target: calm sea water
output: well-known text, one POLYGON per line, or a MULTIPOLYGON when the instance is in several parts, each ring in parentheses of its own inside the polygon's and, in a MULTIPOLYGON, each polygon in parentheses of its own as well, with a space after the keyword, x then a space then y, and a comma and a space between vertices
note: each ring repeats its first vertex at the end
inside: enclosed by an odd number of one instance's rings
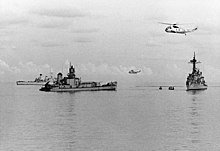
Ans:
POLYGON ((184 87, 176 88, 173 92, 166 89, 158 90, 158 87, 138 87, 131 85, 126 88, 120 88, 116 91, 85 92, 69 93, 50 93, 38 91, 39 86, 17 86, 13 83, 1 83, 0 88, 0 150, 3 151, 180 151, 220 151, 220 87, 209 87, 207 91, 193 92, 186 92, 184 87))

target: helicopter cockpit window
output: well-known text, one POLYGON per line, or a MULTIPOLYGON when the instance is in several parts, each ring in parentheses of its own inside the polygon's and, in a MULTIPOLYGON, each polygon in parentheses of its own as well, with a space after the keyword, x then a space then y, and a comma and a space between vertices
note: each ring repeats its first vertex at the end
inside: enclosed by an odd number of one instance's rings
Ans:
POLYGON ((172 26, 175 28, 180 28, 178 26, 174 25, 172 26))

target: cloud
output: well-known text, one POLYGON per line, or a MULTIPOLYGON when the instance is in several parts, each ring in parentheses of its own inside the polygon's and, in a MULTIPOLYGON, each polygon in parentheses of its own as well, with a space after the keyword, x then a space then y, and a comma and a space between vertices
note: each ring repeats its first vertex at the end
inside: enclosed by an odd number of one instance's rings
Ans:
POLYGON ((20 71, 19 70, 17 67, 12 67, 8 65, 10 64, 8 64, 4 61, 0 59, 0 68, 1 74, 2 74, 6 72, 16 73, 20 71))
POLYGON ((31 62, 22 63, 24 62, 19 62, 17 69, 18 68, 20 73, 25 73, 29 74, 34 73, 34 74, 39 73, 43 73, 41 72, 45 73, 48 73, 50 69, 50 66, 47 64, 42 65, 38 65, 30 61, 31 62))
POLYGON ((152 75, 153 73, 152 69, 148 67, 143 66, 142 69, 142 73, 146 75, 152 75))
POLYGON ((53 19, 43 19, 45 20, 41 20, 38 24, 37 22, 37 26, 41 27, 42 28, 53 28, 51 29, 55 28, 53 29, 57 28, 61 29, 65 29, 71 25, 73 23, 67 20, 53 19))
MULTIPOLYGON (((150 76, 154 75, 150 67, 143 66, 140 68, 135 67, 137 66, 128 66, 118 65, 120 66, 105 64, 107 63, 99 64, 88 63, 86 64, 80 64, 75 66, 77 76, 81 76, 86 78, 91 78, 91 81, 93 78, 102 79, 108 79, 109 77, 122 78, 126 76, 128 76, 128 71, 132 69, 141 69, 141 73, 139 75, 143 77, 150 76)), ((49 74, 51 70, 51 66, 47 64, 35 64, 35 63, 31 61, 27 62, 19 62, 16 66, 12 66, 8 65, 5 61, 1 60, 0 61, 0 76, 5 78, 6 80, 8 75, 9 76, 14 77, 18 80, 31 80, 35 77, 39 75, 40 73, 44 75, 44 76, 49 74), (29 78, 31 77, 32 79, 29 78)), ((53 68, 53 72, 54 71, 53 75, 56 76, 57 73, 60 72, 60 69, 53 68)), ((68 60, 65 63, 66 69, 68 69, 70 64, 68 60)), ((68 71, 64 69, 64 75, 68 74, 66 73, 65 72, 68 71)), ((9 80, 13 80, 15 79, 11 79, 9 80)))
POLYGON ((10 71, 11 70, 10 67, 5 61, 1 60, 0 61, 0 67, 3 71, 4 70, 10 71))
POLYGON ((29 22, 29 20, 24 18, 19 18, 11 17, 13 18, 9 18, 1 19, 0 24, 0 29, 3 28, 5 28, 9 26, 22 25, 28 24, 29 22))
POLYGON ((46 47, 44 48, 51 47, 62 47, 67 45, 69 44, 63 44, 65 43, 55 40, 40 40, 42 41, 38 40, 33 40, 31 41, 35 46, 40 47, 38 46, 42 47, 46 47))
POLYGON ((12 32, 10 33, 4 34, 3 32, 2 36, 0 33, 1 40, 0 38, 0 49, 1 49, 4 50, 2 49, 7 50, 15 50, 17 47, 11 39, 12 38, 10 38, 6 35, 10 34, 14 34, 12 32))
POLYGON ((69 25, 66 25, 58 23, 53 23, 49 22, 51 23, 40 23, 39 27, 46 28, 58 28, 62 29, 68 26, 69 25))
POLYGON ((40 9, 31 11, 31 13, 32 13, 42 16, 53 17, 68 18, 79 18, 88 16, 88 13, 83 12, 77 9, 67 9, 69 8, 64 9, 60 9, 54 8, 56 9, 40 9))
POLYGON ((207 82, 220 82, 219 78, 220 76, 220 69, 210 65, 205 65, 204 67, 204 71, 201 71, 205 73, 203 74, 207 82))
POLYGON ((94 41, 90 38, 86 38, 80 37, 82 38, 78 38, 74 40, 75 42, 80 43, 89 43, 94 41))
POLYGON ((11 66, 4 61, 0 59, 0 70, 2 71, 11 72, 15 74, 16 73, 20 74, 29 73, 37 73, 42 71, 42 72, 46 71, 48 74, 49 69, 51 68, 48 64, 38 65, 30 61, 31 62, 22 63, 24 62, 19 62, 17 66, 11 66))
POLYGON ((51 67, 47 64, 38 65, 30 61, 31 62, 25 62, 27 63, 20 62, 15 66, 11 66, 6 62, 0 59, 0 81, 2 80, 6 81, 23 80, 33 80, 34 77, 39 75, 41 72, 44 75, 48 75, 50 72, 51 71, 51 67), (32 77, 32 79, 29 78, 32 77))
POLYGON ((84 74, 89 74, 106 75, 127 75, 129 70, 134 69, 141 69, 141 74, 148 75, 152 75, 153 73, 151 69, 151 68, 143 66, 140 68, 138 68, 134 66, 121 66, 123 65, 116 66, 103 63, 105 64, 102 64, 96 65, 92 63, 86 63, 88 64, 83 64, 77 65, 76 69, 79 73, 84 74))
POLYGON ((96 28, 93 28, 89 29, 75 29, 70 32, 74 33, 95 33, 99 31, 100 30, 96 28))
POLYGON ((66 45, 62 44, 61 44, 53 42, 45 42, 40 45, 43 47, 61 47, 66 45))
POLYGON ((157 40, 150 38, 152 39, 148 39, 146 42, 146 46, 149 47, 160 47, 161 45, 161 43, 157 40))

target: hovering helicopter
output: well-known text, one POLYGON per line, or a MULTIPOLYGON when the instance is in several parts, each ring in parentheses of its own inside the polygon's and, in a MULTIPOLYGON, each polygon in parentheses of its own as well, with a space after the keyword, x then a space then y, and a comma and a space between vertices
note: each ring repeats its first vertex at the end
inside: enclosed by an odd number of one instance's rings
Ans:
POLYGON ((136 74, 141 72, 141 70, 134 71, 133 69, 131 70, 127 73, 132 74, 136 74))
POLYGON ((188 33, 193 32, 198 29, 197 27, 190 29, 185 29, 181 27, 177 26, 182 24, 173 23, 175 24, 169 23, 158 22, 161 24, 169 25, 171 26, 166 27, 165 30, 167 33, 172 33, 183 34, 187 35, 185 34, 188 33))

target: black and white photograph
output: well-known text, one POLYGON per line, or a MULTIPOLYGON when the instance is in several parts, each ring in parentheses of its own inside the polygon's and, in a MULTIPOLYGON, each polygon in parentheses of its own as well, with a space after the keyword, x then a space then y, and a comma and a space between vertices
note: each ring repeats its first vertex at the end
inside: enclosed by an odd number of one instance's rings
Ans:
POLYGON ((63 0, 0 0, 0 151, 220 151, 220 145, 220 11, 220 0, 214 0, 63 0))

